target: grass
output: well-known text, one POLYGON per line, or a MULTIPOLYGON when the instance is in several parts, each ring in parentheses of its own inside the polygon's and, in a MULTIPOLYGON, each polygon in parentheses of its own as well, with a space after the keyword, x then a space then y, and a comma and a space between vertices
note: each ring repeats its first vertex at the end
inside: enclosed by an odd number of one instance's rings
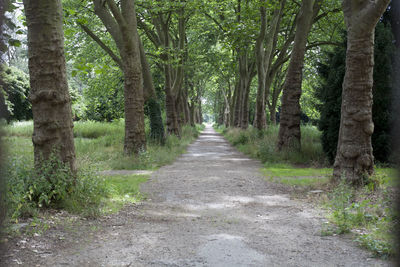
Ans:
POLYGON ((183 126, 180 140, 174 136, 168 136, 164 146, 157 145, 153 142, 148 142, 147 151, 135 156, 126 156, 123 152, 124 130, 124 120, 111 123, 104 123, 88 121, 75 123, 74 131, 76 156, 79 172, 74 188, 68 183, 67 172, 51 173, 52 179, 38 178, 33 166, 33 147, 31 139, 33 128, 33 122, 19 122, 4 126, 5 135, 4 139, 7 150, 7 156, 6 163, 7 167, 8 189, 7 196, 9 204, 8 217, 10 222, 17 222, 33 216, 35 218, 43 207, 62 209, 88 217, 95 217, 104 212, 117 212, 124 204, 138 202, 143 198, 139 190, 139 185, 147 180, 149 176, 115 176, 105 177, 98 175, 99 171, 106 170, 119 170, 123 169, 134 170, 154 170, 164 165, 172 163, 176 157, 185 152, 187 145, 193 141, 204 127, 199 125, 195 127, 183 126))
POLYGON ((278 137, 279 127, 271 124, 267 129, 260 131, 252 127, 246 130, 231 128, 227 129, 223 127, 216 128, 216 130, 224 135, 227 139, 230 142, 242 152, 254 158, 260 159, 262 162, 277 163, 287 163, 314 166, 327 166, 327 161, 323 152, 320 140, 320 133, 315 126, 308 125, 302 126, 301 151, 295 151, 287 150, 279 152, 275 150, 278 137))
POLYGON ((369 250, 377 257, 389 258, 394 255, 395 248, 392 236, 398 218, 394 211, 395 188, 398 184, 398 172, 394 169, 378 165, 375 169, 375 174, 370 177, 366 185, 360 188, 353 188, 343 183, 337 184, 331 180, 333 171, 325 157, 320 140, 320 133, 315 126, 302 126, 301 151, 286 151, 278 152, 275 148, 279 128, 275 126, 270 126, 265 130, 261 132, 251 127, 246 130, 219 127, 215 129, 221 133, 235 146, 244 153, 263 162, 264 166, 261 170, 268 181, 283 184, 289 187, 296 197, 305 198, 318 203, 325 209, 328 222, 321 231, 321 235, 352 233, 356 242, 361 246, 369 250), (313 190, 319 194, 310 194, 313 190))
MULTIPOLYGON (((138 170, 142 169, 153 170, 165 165, 172 163, 176 157, 185 152, 186 147, 197 137, 199 132, 203 127, 198 125, 196 129, 187 125, 182 128, 181 140, 173 136, 168 136, 166 142, 166 146, 160 146, 151 142, 147 143, 147 151, 137 156, 133 156, 127 157, 123 152, 124 128, 124 122, 121 120, 113 123, 87 122, 76 122, 74 125, 75 147, 78 167, 81 168, 88 166, 94 167, 99 170, 113 170, 117 169, 138 170)), ((19 122, 5 127, 6 136, 5 140, 8 145, 9 157, 22 157, 33 163, 33 146, 31 140, 33 128, 32 122, 19 122)))
POLYGON ((109 190, 109 200, 103 210, 107 213, 112 213, 116 212, 120 209, 127 203, 137 203, 145 198, 141 193, 139 189, 140 184, 145 183, 148 179, 150 175, 117 175, 113 176, 105 176, 105 182, 106 186, 109 190))

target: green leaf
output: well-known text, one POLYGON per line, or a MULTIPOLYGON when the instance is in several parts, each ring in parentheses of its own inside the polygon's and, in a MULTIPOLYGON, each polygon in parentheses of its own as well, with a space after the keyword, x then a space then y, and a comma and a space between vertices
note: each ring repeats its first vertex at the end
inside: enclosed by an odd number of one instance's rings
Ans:
POLYGON ((20 41, 16 39, 9 39, 8 43, 9 43, 10 46, 19 47, 21 46, 21 41, 20 41))

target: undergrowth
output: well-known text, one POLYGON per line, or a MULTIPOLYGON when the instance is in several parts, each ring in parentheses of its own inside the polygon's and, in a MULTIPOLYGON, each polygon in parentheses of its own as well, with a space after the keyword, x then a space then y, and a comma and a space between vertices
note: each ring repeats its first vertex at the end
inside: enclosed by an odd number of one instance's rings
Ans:
POLYGON ((352 187, 342 180, 329 195, 329 201, 327 201, 326 206, 329 211, 328 218, 330 223, 322 231, 323 235, 353 233, 356 235, 355 241, 372 252, 375 256, 385 258, 393 257, 396 250, 393 238, 394 231, 398 221, 398 217, 394 210, 394 189, 378 181, 383 181, 389 179, 380 174, 376 174, 370 182, 362 188, 356 188, 352 187))

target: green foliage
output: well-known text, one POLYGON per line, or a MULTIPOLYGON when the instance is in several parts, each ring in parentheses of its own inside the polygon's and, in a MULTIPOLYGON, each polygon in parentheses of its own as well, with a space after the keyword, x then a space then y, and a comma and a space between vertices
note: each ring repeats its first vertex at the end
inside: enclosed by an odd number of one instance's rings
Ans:
POLYGON ((388 231, 377 234, 378 233, 370 234, 364 234, 359 236, 356 240, 361 246, 373 252, 376 257, 387 258, 391 257, 395 255, 395 248, 394 241, 390 234, 390 232, 388 236, 388 231))
POLYGON ((390 190, 384 182, 378 186, 367 184, 364 188, 356 190, 346 183, 344 178, 329 196, 330 201, 326 204, 329 210, 328 218, 336 227, 328 226, 328 230, 323 232, 326 234, 331 233, 341 234, 352 232, 357 233, 356 240, 359 244, 373 252, 375 256, 387 258, 394 255, 395 249, 392 236, 393 231, 397 220, 391 198, 388 194, 390 190))
MULTIPOLYGON (((390 134, 391 80, 391 59, 393 55, 393 39, 389 25, 388 26, 381 22, 377 25, 375 37, 375 56, 374 75, 373 96, 374 100, 373 107, 373 121, 375 125, 375 129, 372 138, 373 149, 375 158, 381 162, 388 162, 391 153, 390 134)), ((319 124, 319 128, 322 132, 322 141, 323 149, 330 161, 333 162, 336 154, 338 136, 340 123, 342 83, 345 73, 345 64, 346 48, 344 44, 343 46, 334 48, 333 52, 326 53, 327 61, 319 66, 318 70, 322 79, 320 87, 316 92, 316 96, 322 104, 316 105, 321 114, 319 124)))
POLYGON ((46 207, 63 208, 73 212, 84 213, 91 216, 95 214, 99 209, 102 199, 106 192, 104 184, 92 171, 85 170, 81 170, 76 177, 72 177, 68 167, 58 161, 53 157, 41 165, 39 169, 34 169, 31 165, 28 158, 20 156, 9 159, 8 166, 6 166, 7 188, 8 216, 11 221, 18 222, 18 218, 32 216, 36 214, 38 209, 46 207))
POLYGON ((123 78, 120 71, 112 71, 101 73, 88 81, 88 87, 84 91, 84 100, 86 108, 83 119, 87 120, 102 121, 110 122, 124 117, 123 84, 123 78))
POLYGON ((3 65, 2 70, 0 74, 0 80, 2 80, 2 84, 0 87, 0 91, 4 93, 8 112, 7 116, 7 120, 11 121, 16 120, 27 120, 32 119, 32 114, 31 105, 28 99, 29 92, 30 88, 28 75, 16 68, 3 65))

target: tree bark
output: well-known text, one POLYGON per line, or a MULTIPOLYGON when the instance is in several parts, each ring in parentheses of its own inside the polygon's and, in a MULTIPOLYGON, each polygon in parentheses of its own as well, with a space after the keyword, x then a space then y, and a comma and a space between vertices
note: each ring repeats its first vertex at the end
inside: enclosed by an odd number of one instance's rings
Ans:
POLYGON ((146 144, 144 120, 144 106, 143 83, 143 77, 140 54, 139 36, 137 30, 136 9, 135 11, 134 0, 120 0, 120 7, 112 0, 93 0, 95 13, 101 20, 112 37, 119 51, 122 63, 122 69, 124 76, 125 129, 124 148, 125 154, 137 154, 146 150, 146 144))
POLYGON ((336 179, 340 179, 343 175, 347 181, 355 185, 363 184, 365 178, 373 173, 374 169, 373 165, 374 159, 372 152, 371 136, 374 130, 374 125, 372 119, 372 101, 373 73, 374 59, 373 55, 374 51, 374 29, 379 19, 389 3, 389 0, 383 0, 363 2, 352 0, 343 0, 343 8, 347 30, 346 72, 343 84, 341 115, 337 153, 336 155, 333 174, 336 179))
POLYGON ((155 141, 159 142, 161 144, 165 144, 165 134, 163 122, 161 112, 161 107, 157 98, 151 73, 149 64, 146 57, 145 53, 144 48, 140 39, 139 40, 140 55, 143 77, 144 95, 144 99, 149 109, 150 129, 150 138, 155 141))
POLYGON ((241 111, 242 95, 241 79, 239 74, 239 77, 237 77, 238 81, 237 80, 235 87, 234 96, 233 115, 232 113, 233 117, 232 126, 235 127, 240 127, 241 111))
POLYGON ((282 103, 282 107, 278 140, 277 147, 278 150, 287 149, 293 149, 300 150, 301 144, 300 117, 301 112, 300 107, 300 103, 302 79, 302 73, 307 42, 307 38, 311 28, 313 19, 316 13, 318 13, 320 6, 320 0, 303 0, 297 22, 294 44, 283 90, 282 103))
POLYGON ((266 74, 264 61, 265 59, 265 52, 263 46, 266 34, 267 21, 266 14, 266 9, 263 5, 260 9, 260 16, 261 20, 260 33, 257 39, 255 49, 256 63, 257 67, 258 83, 256 103, 256 110, 255 114, 254 127, 260 130, 264 129, 266 127, 265 104, 265 78, 266 74))
POLYGON ((24 5, 28 29, 28 43, 29 65, 30 83, 31 87, 30 92, 30 100, 32 104, 32 108, 34 123, 34 130, 32 138, 34 149, 34 153, 35 165, 40 167, 44 160, 48 160, 52 155, 56 155, 57 159, 67 164, 72 172, 76 174, 75 152, 73 134, 73 127, 71 105, 67 81, 64 51, 63 20, 62 13, 62 5, 60 0, 35 1, 31 0, 24 0, 24 5))

